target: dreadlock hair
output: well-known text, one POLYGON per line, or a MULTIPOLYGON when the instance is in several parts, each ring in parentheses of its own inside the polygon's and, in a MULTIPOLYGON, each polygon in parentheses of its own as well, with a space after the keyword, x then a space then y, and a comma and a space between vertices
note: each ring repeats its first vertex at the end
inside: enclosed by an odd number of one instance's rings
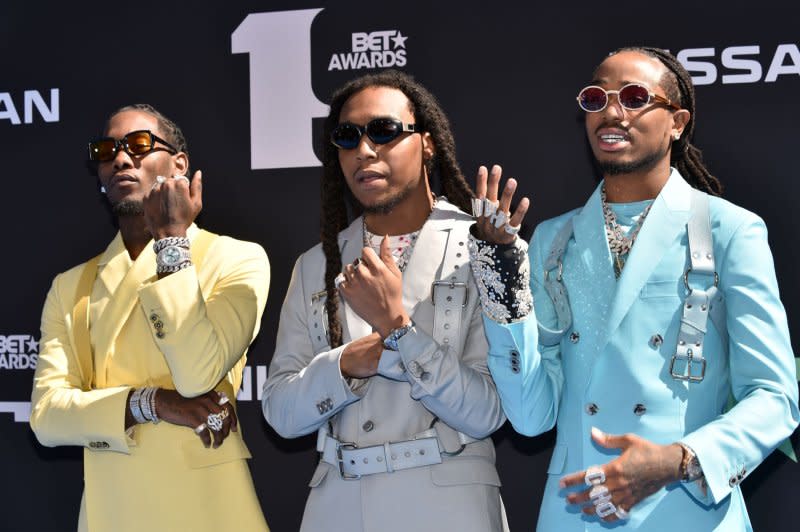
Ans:
MULTIPOLYGON (((182 131, 178 125, 151 105, 144 103, 138 103, 124 106, 114 111, 110 114, 105 122, 104 131, 108 129, 109 124, 112 118, 118 114, 128 111, 138 111, 146 113, 156 118, 159 129, 167 142, 173 146, 178 152, 182 152, 186 154, 188 161, 188 144, 182 131)), ((87 161, 87 167, 89 171, 93 176, 97 177, 97 163, 93 161, 87 161)), ((186 174, 189 175, 189 168, 187 167, 186 174)))
POLYGON ((694 87, 690 75, 680 62, 669 52, 659 48, 639 46, 621 48, 610 53, 609 57, 621 52, 631 51, 640 53, 656 59, 666 67, 667 72, 661 81, 662 86, 670 100, 679 104, 681 108, 686 109, 690 114, 689 120, 680 139, 673 141, 671 152, 670 162, 693 187, 713 195, 721 196, 723 188, 721 182, 714 176, 710 172, 703 163, 701 151, 691 144, 694 135, 696 104, 694 87))
POLYGON ((331 348, 342 345, 342 328, 338 318, 339 300, 334 280, 342 269, 341 253, 338 244, 338 233, 350 223, 349 212, 353 219, 362 214, 362 207, 351 195, 340 166, 338 148, 329 141, 332 131, 338 124, 341 111, 346 102, 356 93, 371 87, 386 87, 400 90, 409 99, 409 109, 414 116, 416 131, 429 132, 434 142, 436 154, 424 164, 429 179, 439 184, 439 192, 447 197, 449 201, 468 213, 474 193, 464 178, 456 158, 455 143, 448 120, 435 97, 424 87, 407 74, 394 70, 386 70, 378 73, 365 75, 350 81, 333 93, 331 101, 329 114, 324 123, 322 143, 324 147, 323 156, 323 173, 321 191, 322 214, 321 221, 321 242, 326 259, 325 282, 327 298, 325 306, 328 319, 328 331, 331 348))

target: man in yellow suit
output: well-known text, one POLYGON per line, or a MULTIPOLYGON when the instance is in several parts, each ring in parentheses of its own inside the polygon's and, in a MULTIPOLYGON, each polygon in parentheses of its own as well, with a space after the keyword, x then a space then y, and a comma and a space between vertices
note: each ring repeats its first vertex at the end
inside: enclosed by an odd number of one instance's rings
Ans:
POLYGON ((261 246, 202 231, 193 222, 202 207, 202 176, 198 170, 189 181, 189 160, 184 137, 178 126, 149 105, 139 104, 116 110, 107 121, 103 137, 89 143, 89 167, 95 172, 114 212, 120 230, 103 254, 56 277, 48 294, 42 317, 41 351, 33 385, 31 425, 42 445, 79 445, 84 447, 84 489, 78 529, 91 531, 222 530, 250 531, 267 529, 245 460, 250 457, 237 426, 234 401, 241 382, 246 350, 257 333, 268 293, 269 263, 261 246))

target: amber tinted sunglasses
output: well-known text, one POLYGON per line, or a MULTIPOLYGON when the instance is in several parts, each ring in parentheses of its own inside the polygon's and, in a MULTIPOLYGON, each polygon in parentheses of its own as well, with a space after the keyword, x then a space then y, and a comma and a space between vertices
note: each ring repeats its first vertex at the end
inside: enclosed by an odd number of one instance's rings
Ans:
POLYGON ((118 140, 111 137, 104 137, 93 140, 88 144, 89 160, 96 162, 110 161, 115 158, 120 148, 132 156, 141 156, 156 150, 155 142, 163 144, 170 153, 174 154, 179 151, 166 141, 148 130, 140 130, 131 132, 118 140))

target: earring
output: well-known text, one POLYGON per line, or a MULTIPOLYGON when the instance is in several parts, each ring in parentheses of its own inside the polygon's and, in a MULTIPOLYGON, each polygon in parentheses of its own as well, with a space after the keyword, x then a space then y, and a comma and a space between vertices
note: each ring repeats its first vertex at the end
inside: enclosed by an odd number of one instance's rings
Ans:
POLYGON ((106 194, 106 189, 105 187, 101 185, 100 187, 100 191, 102 194, 106 194))
POLYGON ((676 141, 680 139, 681 135, 681 133, 679 132, 674 132, 673 135, 673 139, 676 141))

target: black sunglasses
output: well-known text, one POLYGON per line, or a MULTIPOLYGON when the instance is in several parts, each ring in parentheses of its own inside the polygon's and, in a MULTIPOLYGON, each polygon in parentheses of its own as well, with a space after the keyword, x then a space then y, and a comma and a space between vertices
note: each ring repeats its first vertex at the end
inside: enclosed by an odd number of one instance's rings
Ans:
POLYGON ((120 148, 122 149, 131 156, 140 156, 154 151, 156 142, 163 144, 172 155, 179 151, 166 141, 148 130, 141 130, 128 133, 119 140, 109 137, 98 138, 88 143, 89 161, 100 162, 109 161, 115 158, 120 148))
POLYGON ((378 145, 386 144, 392 141, 405 132, 413 133, 418 131, 414 124, 407 124, 395 119, 389 118, 375 118, 367 123, 365 126, 359 126, 348 122, 342 123, 336 126, 331 133, 330 141, 339 148, 348 150, 356 148, 364 134, 374 143, 378 145))
POLYGON ((599 112, 607 107, 609 100, 609 95, 616 94, 620 104, 624 108, 630 110, 638 110, 653 102, 661 103, 675 110, 680 110, 680 107, 668 99, 652 92, 646 86, 636 83, 630 83, 617 90, 608 90, 594 85, 588 86, 581 90, 577 97, 580 108, 587 112, 599 112))

